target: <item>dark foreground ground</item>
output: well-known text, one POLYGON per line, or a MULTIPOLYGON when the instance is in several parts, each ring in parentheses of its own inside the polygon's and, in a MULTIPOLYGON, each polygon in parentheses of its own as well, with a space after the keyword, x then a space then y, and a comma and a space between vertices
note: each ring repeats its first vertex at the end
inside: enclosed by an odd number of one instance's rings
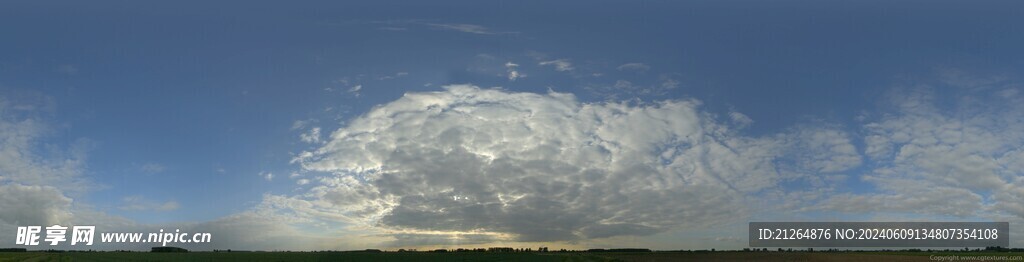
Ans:
POLYGON ((846 261, 848 261, 1024 261, 1024 253, 1005 253, 985 252, 955 253, 891 252, 826 253, 822 252, 807 253, 803 252, 663 252, 641 253, 424 253, 382 253, 336 252, 307 253, 297 252, 245 252, 223 253, 202 252, 182 253, 131 253, 109 252, 87 253, 54 253, 28 252, 26 253, 0 253, 0 261, 243 261, 247 262, 270 261, 392 261, 401 262, 424 261, 846 261), (954 260, 948 256, 960 256, 954 260))

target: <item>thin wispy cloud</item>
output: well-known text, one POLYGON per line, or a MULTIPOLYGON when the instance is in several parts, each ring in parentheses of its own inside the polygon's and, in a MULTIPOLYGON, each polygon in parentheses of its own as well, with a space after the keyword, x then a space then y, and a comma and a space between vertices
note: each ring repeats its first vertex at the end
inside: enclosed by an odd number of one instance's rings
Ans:
POLYGON ((443 30, 447 30, 461 32, 465 33, 486 35, 509 34, 513 34, 516 32, 508 32, 496 31, 481 25, 472 24, 452 23, 426 23, 426 25, 431 27, 435 29, 443 30))
POLYGON ((402 20, 369 21, 369 23, 379 25, 375 28, 379 30, 399 32, 420 28, 436 30, 451 31, 471 34, 484 35, 518 34, 518 32, 496 30, 483 25, 468 23, 463 23, 441 22, 434 20, 410 19, 402 20))
POLYGON ((556 60, 543 61, 538 63, 538 65, 543 66, 552 66, 554 67, 556 71, 572 71, 574 68, 572 64, 569 59, 554 59, 556 60))
POLYGON ((376 79, 380 80, 389 80, 397 78, 399 78, 407 76, 410 73, 406 72, 396 72, 396 73, 391 75, 387 75, 381 76, 376 79))
POLYGON ((622 71, 646 71, 650 69, 650 66, 647 65, 642 63, 627 63, 617 67, 617 70, 622 71))
POLYGON ((436 29, 450 30, 462 32, 466 33, 479 34, 486 34, 488 35, 497 33, 491 31, 483 26, 471 24, 446 24, 430 23, 426 24, 436 29))

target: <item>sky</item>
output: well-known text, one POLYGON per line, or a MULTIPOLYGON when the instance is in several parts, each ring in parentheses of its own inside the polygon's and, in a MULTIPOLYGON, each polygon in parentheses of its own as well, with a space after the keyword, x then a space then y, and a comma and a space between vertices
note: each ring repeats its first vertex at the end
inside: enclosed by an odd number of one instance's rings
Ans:
MULTIPOLYGON (((679 1, 441 1, 426 3, 399 1, 173 1, 5 1, 0 9, 0 218, 0 247, 13 245, 16 227, 34 225, 96 225, 99 232, 152 232, 163 229, 213 233, 214 242, 184 246, 192 249, 325 250, 500 246, 570 248, 734 249, 746 247, 746 223, 753 221, 1010 221, 1012 246, 1020 247, 1024 232, 1014 224, 1024 222, 1024 51, 1024 4, 1012 1, 679 1)), ((104 245, 95 249, 149 249, 148 245, 104 245)))

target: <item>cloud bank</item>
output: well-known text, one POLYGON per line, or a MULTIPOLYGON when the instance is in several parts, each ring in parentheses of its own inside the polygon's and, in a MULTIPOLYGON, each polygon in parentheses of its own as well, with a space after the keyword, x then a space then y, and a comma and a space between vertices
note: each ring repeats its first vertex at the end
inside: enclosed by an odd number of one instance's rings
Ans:
MULTIPOLYGON (((959 95, 951 99, 938 96, 935 87, 926 86, 898 89, 890 92, 886 106, 893 110, 864 125, 865 154, 874 165, 860 179, 875 186, 876 192, 857 194, 842 194, 831 198, 825 202, 829 209, 855 213, 895 212, 962 217, 977 217, 1003 220, 1024 218, 1024 175, 1024 111, 1024 101, 1020 97, 1004 95, 1015 89, 981 83, 964 90, 949 90, 959 95), (982 91, 974 90, 980 88, 994 90, 982 91)), ((966 78, 959 78, 960 82, 950 83, 958 86, 966 78)))
POLYGON ((564 241, 634 235, 648 235, 676 228, 696 228, 745 219, 750 214, 744 199, 776 185, 783 177, 774 161, 795 146, 811 146, 813 152, 800 164, 821 172, 843 171, 861 163, 847 136, 839 130, 808 129, 793 135, 758 138, 740 136, 734 126, 700 110, 701 103, 695 100, 673 100, 640 104, 624 102, 581 103, 571 94, 552 92, 545 94, 508 92, 498 89, 483 89, 468 85, 455 85, 438 92, 410 93, 395 101, 378 106, 332 133, 324 146, 303 153, 294 160, 307 170, 333 173, 308 193, 288 199, 308 204, 307 213, 326 212, 348 221, 402 233, 401 237, 419 241, 430 237, 409 237, 416 233, 449 232, 454 234, 495 233, 498 239, 517 241, 564 241), (788 138, 811 138, 792 144, 788 138))
MULTIPOLYGON (((212 221, 170 225, 143 225, 78 206, 73 199, 89 182, 79 178, 83 156, 70 149, 64 157, 42 158, 32 150, 34 143, 47 129, 38 118, 26 117, 7 101, 0 105, 0 208, 0 229, 10 231, 14 225, 72 223, 150 231, 155 226, 171 226, 192 232, 212 232, 220 241, 197 248, 316 250, 528 242, 586 243, 596 240, 733 226, 773 214, 827 213, 853 214, 859 219, 894 217, 915 220, 990 220, 1020 222, 1024 219, 1024 150, 1024 103, 1015 86, 982 81, 985 86, 941 90, 958 94, 954 100, 939 95, 937 84, 893 90, 877 113, 866 113, 854 128, 826 121, 810 121, 773 134, 751 136, 742 130, 756 122, 738 111, 719 116, 703 109, 700 100, 681 99, 652 102, 582 102, 569 93, 526 93, 456 84, 434 92, 414 92, 374 108, 334 131, 316 129, 315 136, 301 136, 313 148, 294 157, 303 175, 293 175, 297 189, 288 195, 268 194, 252 209, 212 221)), ((176 209, 178 205, 150 201, 147 210, 176 209)), ((1014 242, 1024 233, 1016 229, 1014 242)), ((260 178, 273 179, 267 171, 260 178)))

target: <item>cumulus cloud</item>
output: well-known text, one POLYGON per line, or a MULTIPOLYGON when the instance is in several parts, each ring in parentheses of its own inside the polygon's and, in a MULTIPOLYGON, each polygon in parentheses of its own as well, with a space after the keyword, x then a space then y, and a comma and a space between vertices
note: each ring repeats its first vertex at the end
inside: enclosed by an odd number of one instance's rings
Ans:
MULTIPOLYGON (((958 86, 976 83, 996 87, 966 88, 953 99, 943 98, 931 87, 899 89, 887 95, 882 112, 867 114, 852 127, 820 121, 795 126, 773 135, 747 136, 742 129, 756 122, 739 111, 720 116, 705 111, 698 100, 684 99, 648 102, 580 102, 570 93, 522 93, 464 85, 448 86, 437 92, 415 92, 375 107, 336 130, 318 130, 306 140, 315 142, 311 150, 299 153, 294 160, 309 177, 292 176, 298 188, 294 195, 265 195, 255 208, 213 221, 175 226, 195 232, 213 232, 222 241, 199 248, 272 249, 322 249, 484 244, 495 242, 586 241, 741 223, 765 210, 849 212, 859 214, 906 213, 925 216, 980 217, 1024 222, 1024 149, 1024 101, 1000 81, 958 82, 958 86), (851 180, 858 180, 870 188, 848 189, 851 180)), ((22 221, 96 221, 120 228, 139 228, 144 226, 94 211, 76 209, 67 192, 81 171, 78 155, 50 160, 33 155, 32 143, 46 128, 39 120, 19 116, 11 106, 0 107, 0 210, 23 210, 27 212, 0 212, 0 230, 22 221)), ((312 121, 295 122, 294 128, 313 131, 312 121)), ((273 180, 271 172, 260 172, 261 179, 273 180)))
MULTIPOLYGON (((399 239, 433 239, 439 231, 449 234, 491 233, 490 238, 519 241, 563 241, 631 235, 647 235, 675 228, 702 227, 745 218, 749 213, 744 204, 745 197, 775 186, 782 178, 773 162, 791 149, 786 135, 757 138, 738 135, 733 125, 716 121, 712 115, 701 111, 701 103, 695 100, 674 100, 640 104, 621 102, 581 103, 571 94, 552 92, 545 94, 509 92, 456 84, 438 92, 408 93, 400 99, 379 106, 332 133, 323 146, 301 154, 294 160, 307 170, 333 173, 337 176, 325 178, 307 194, 279 199, 303 207, 301 213, 323 216, 387 230, 426 235, 399 239)), ((809 142, 825 153, 849 153, 853 146, 841 145, 846 135, 808 133, 809 142)), ((828 171, 846 170, 857 161, 840 157, 827 164, 806 164, 810 168, 828 171)))
POLYGON ((514 81, 518 79, 526 76, 525 74, 521 74, 516 68, 520 65, 511 62, 507 62, 505 65, 507 73, 507 77, 510 81, 514 81))
POLYGON ((67 151, 56 151, 50 158, 40 157, 37 151, 38 140, 47 134, 48 127, 39 115, 38 110, 46 106, 33 103, 23 103, 13 102, 0 95, 0 211, 0 228, 29 223, 51 224, 65 221, 73 215, 69 211, 72 201, 66 193, 81 193, 89 190, 91 183, 80 178, 82 162, 85 157, 83 150, 73 147, 67 151))
POLYGON ((88 189, 88 182, 80 178, 81 169, 85 156, 86 143, 73 144, 68 151, 60 152, 53 158, 37 157, 36 147, 38 146, 38 139, 47 134, 49 128, 40 118, 32 116, 36 106, 28 106, 20 109, 0 96, 0 182, 11 182, 29 185, 46 185, 68 190, 80 191, 88 189))
MULTIPOLYGON (((940 106, 934 87, 921 87, 897 89, 889 94, 888 106, 896 110, 865 125, 865 154, 876 164, 871 172, 862 176, 862 180, 874 184, 879 192, 856 195, 844 195, 833 198, 829 203, 840 210, 861 212, 913 210, 931 214, 961 216, 987 216, 1000 213, 1008 213, 1024 219, 1024 213, 1020 206, 1020 176, 1024 170, 1019 164, 1022 159, 1020 145, 1024 144, 1024 108, 1020 99, 1000 96, 997 92, 977 92, 978 87, 960 86, 967 88, 969 93, 960 95, 951 106, 940 106)), ((991 81, 967 81, 965 76, 958 76, 958 84, 967 85, 971 84, 988 85, 991 81)))
POLYGON ((307 132, 300 134, 300 140, 304 142, 309 143, 315 144, 321 142, 321 128, 319 127, 313 127, 307 132))
POLYGON ((67 197, 59 190, 53 187, 48 186, 13 184, 0 185, 0 211, 0 223, 12 225, 23 225, 27 224, 38 225, 50 225, 62 222, 66 222, 71 215, 69 211, 72 200, 67 197))
MULTIPOLYGON (((104 215, 93 210, 76 206, 76 201, 70 196, 81 195, 94 189, 95 184, 82 176, 88 143, 81 140, 62 149, 54 144, 48 144, 45 154, 39 150, 43 145, 41 141, 52 133, 52 127, 46 124, 48 113, 46 109, 52 107, 52 102, 47 99, 28 99, 8 100, 4 93, 0 93, 0 211, 0 229, 6 232, 16 226, 64 224, 79 224, 83 221, 102 221, 121 224, 122 219, 104 215)), ((158 165, 142 165, 141 170, 156 171, 158 165)))
POLYGON ((795 160, 795 165, 800 171, 812 174, 824 174, 842 172, 860 166, 863 160, 861 155, 853 143, 853 138, 841 128, 824 124, 819 124, 812 127, 802 127, 794 129, 787 137, 788 147, 793 149, 785 155, 795 160))
POLYGON ((538 65, 542 66, 546 66, 550 65, 554 67, 556 71, 572 71, 574 68, 570 61, 567 59, 555 59, 557 60, 543 61, 538 63, 538 65))

